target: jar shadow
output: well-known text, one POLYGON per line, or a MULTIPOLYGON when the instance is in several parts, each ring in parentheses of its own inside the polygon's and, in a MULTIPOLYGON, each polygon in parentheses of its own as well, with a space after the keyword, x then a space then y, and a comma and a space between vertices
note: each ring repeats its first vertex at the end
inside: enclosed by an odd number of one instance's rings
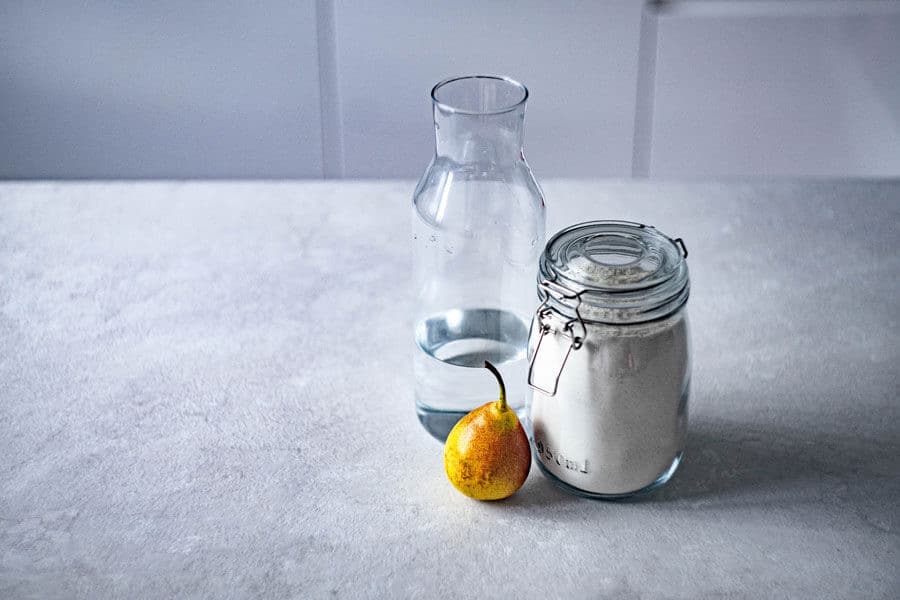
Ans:
MULTIPOLYGON (((667 502, 708 498, 725 500, 738 496, 744 500, 793 501, 851 493, 858 496, 870 493, 884 494, 884 487, 892 480, 895 491, 900 492, 896 475, 900 460, 900 434, 887 432, 877 436, 823 431, 771 424, 718 421, 691 422, 682 464, 667 486, 634 502, 667 502)), ((861 430, 846 423, 841 423, 846 431, 861 430)))
MULTIPOLYGON (((571 510, 581 513, 593 506, 600 508, 613 504, 647 504, 666 503, 675 506, 682 504, 713 506, 719 505, 763 503, 767 504, 828 501, 878 504, 880 499, 900 496, 900 479, 896 475, 900 466, 900 432, 883 431, 876 434, 854 434, 772 424, 729 421, 695 421, 691 423, 682 463, 666 486, 645 495, 608 501, 587 499, 564 492, 543 476, 536 465, 523 487, 513 497, 491 504, 500 509, 515 507, 526 509, 554 507, 559 517, 571 510)), ((842 422, 847 431, 860 431, 866 429, 842 422)), ((871 508, 876 513, 880 511, 874 504, 871 508)))

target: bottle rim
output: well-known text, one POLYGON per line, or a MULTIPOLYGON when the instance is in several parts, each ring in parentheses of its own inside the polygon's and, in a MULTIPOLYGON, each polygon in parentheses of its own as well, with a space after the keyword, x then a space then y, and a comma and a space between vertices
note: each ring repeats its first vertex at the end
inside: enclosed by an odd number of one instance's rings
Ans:
POLYGON ((493 75, 466 75, 447 78, 437 83, 431 90, 431 96, 434 106, 447 113, 465 115, 481 116, 498 115, 514 111, 525 105, 529 97, 528 88, 520 82, 507 76, 493 75), (504 82, 520 93, 518 100, 511 104, 503 104, 493 109, 475 110, 455 105, 439 98, 440 91, 448 86, 462 82, 470 82, 476 80, 488 80, 504 82))

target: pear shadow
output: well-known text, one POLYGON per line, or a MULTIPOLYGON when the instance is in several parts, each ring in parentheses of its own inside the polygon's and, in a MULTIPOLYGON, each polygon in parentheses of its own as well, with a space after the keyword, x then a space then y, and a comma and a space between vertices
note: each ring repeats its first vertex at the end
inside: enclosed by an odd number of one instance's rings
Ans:
POLYGON ((543 476, 533 458, 531 470, 528 478, 521 488, 512 496, 503 500, 491 504, 504 507, 516 507, 526 509, 541 507, 559 508, 568 505, 574 505, 583 501, 580 497, 568 494, 551 483, 547 478, 543 476))

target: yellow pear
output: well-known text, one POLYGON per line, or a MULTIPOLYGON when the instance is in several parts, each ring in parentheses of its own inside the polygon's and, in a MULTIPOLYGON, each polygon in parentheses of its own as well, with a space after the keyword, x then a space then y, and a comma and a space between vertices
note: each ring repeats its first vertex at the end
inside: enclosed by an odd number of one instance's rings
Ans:
POLYGON ((445 469, 450 482, 463 494, 478 500, 497 500, 509 497, 522 486, 530 470, 531 454, 527 436, 515 413, 507 404, 505 387, 499 371, 490 363, 486 361, 484 366, 493 373, 500 387, 499 399, 476 408, 461 419, 450 432, 445 445, 444 458, 445 469))

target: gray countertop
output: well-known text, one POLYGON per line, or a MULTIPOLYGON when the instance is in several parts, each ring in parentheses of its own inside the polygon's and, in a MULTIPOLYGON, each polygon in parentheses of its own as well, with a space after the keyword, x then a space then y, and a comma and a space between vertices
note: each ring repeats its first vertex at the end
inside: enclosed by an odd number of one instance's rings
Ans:
POLYGON ((421 429, 414 413, 411 385, 409 206, 413 182, 9 183, 0 185, 0 598, 699 598, 897 598, 900 587, 900 182, 804 182, 702 184, 547 181, 548 231, 594 217, 644 221, 686 241, 690 251, 694 369, 689 440, 683 465, 667 487, 640 501, 610 503, 580 499, 555 490, 534 468, 524 487, 508 501, 482 504, 458 494, 444 477, 441 446, 421 429))

